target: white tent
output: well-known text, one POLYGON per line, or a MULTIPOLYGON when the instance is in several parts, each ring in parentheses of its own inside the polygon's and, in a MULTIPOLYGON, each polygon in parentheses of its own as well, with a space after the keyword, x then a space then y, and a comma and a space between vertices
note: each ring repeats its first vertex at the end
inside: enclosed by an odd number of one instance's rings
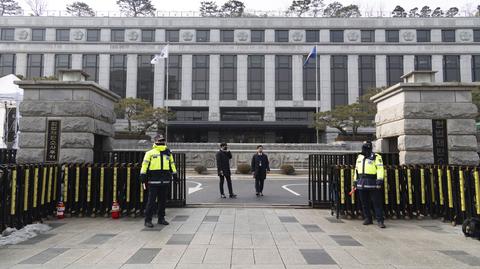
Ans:
POLYGON ((0 78, 0 134, 2 138, 0 142, 0 148, 7 148, 9 126, 13 126, 14 130, 13 130, 16 135, 13 146, 14 148, 18 148, 18 123, 20 116, 18 107, 21 101, 23 101, 23 90, 13 82, 21 79, 12 74, 0 78), (16 108, 15 124, 10 123, 8 122, 9 116, 8 118, 9 111, 14 108, 16 108))

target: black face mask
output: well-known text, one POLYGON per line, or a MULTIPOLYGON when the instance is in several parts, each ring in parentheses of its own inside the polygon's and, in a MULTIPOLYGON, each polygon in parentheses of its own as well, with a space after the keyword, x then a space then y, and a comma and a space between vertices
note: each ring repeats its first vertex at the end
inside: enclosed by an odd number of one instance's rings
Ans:
POLYGON ((156 145, 158 146, 165 145, 165 142, 163 141, 159 141, 155 142, 155 146, 156 145))
POLYGON ((225 151, 229 148, 226 146, 221 148, 223 149, 221 150, 225 150, 225 151))
POLYGON ((366 144, 362 146, 362 155, 368 157, 372 154, 372 146, 370 144, 366 144))

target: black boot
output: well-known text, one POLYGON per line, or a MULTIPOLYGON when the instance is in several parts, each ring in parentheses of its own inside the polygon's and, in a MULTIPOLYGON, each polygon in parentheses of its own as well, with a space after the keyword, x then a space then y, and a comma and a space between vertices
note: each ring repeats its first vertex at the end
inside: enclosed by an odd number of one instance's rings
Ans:
POLYGON ((373 223, 371 218, 367 218, 363 221, 363 225, 369 225, 373 223))
POLYGON ((168 223, 164 218, 159 218, 158 220, 158 224, 163 225, 169 225, 169 221, 168 223))
POLYGON ((153 228, 154 226, 151 221, 145 221, 144 226, 148 228, 153 228))
POLYGON ((231 198, 235 198, 238 196, 235 194, 230 194, 229 197, 231 198))
POLYGON ((386 228, 386 227, 383 221, 381 221, 377 223, 378 227, 384 229, 382 228, 386 228))

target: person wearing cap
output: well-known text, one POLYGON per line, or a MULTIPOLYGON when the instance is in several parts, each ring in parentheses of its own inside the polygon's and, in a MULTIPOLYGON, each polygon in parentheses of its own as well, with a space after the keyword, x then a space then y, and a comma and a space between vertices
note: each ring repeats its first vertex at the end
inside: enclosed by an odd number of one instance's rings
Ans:
POLYGON ((231 158, 232 160, 232 153, 228 150, 228 146, 225 142, 220 144, 220 150, 216 154, 217 171, 220 180, 219 187, 221 198, 226 198, 224 191, 224 183, 226 179, 227 183, 230 198, 236 198, 237 196, 233 191, 231 176, 230 163, 231 158))
POLYGON ((371 142, 367 141, 362 146, 362 151, 358 156, 356 162, 356 167, 354 177, 354 185, 359 192, 359 196, 362 206, 362 211, 364 218, 363 225, 369 225, 373 223, 372 219, 370 203, 373 203, 377 223, 380 228, 385 228, 384 222, 383 209, 382 192, 381 190, 384 184, 384 169, 381 155, 373 152, 371 142))
POLYGON ((165 219, 165 210, 169 188, 172 178, 178 180, 176 172, 177 172, 173 156, 171 152, 166 145, 166 141, 163 135, 157 135, 154 139, 155 142, 151 150, 147 151, 144 157, 140 173, 140 178, 144 187, 148 186, 148 195, 145 213, 145 221, 144 225, 149 228, 153 227, 152 221, 155 205, 155 200, 158 200, 158 224, 165 225, 170 225, 165 219))

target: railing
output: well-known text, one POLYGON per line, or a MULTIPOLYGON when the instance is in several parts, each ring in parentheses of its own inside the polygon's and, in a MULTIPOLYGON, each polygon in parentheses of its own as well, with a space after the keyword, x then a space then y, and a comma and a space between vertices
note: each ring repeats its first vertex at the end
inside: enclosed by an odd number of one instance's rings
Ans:
MULTIPOLYGON (((288 13, 284 10, 268 10, 264 11, 260 10, 245 10, 242 16, 243 17, 298 17, 296 14, 288 13)), ((202 13, 199 11, 156 11, 150 16, 145 17, 202 17, 202 13)), ((392 11, 378 10, 380 11, 366 10, 360 10, 361 17, 375 18, 376 17, 393 17, 392 11)), ((130 17, 125 14, 118 11, 94 11, 95 17, 130 17)), ((43 16, 66 17, 74 17, 74 15, 70 14, 65 10, 47 10, 40 15, 43 16)), ((458 12, 457 17, 475 17, 477 10, 472 9, 472 10, 463 9, 458 12)), ((33 14, 28 11, 23 11, 15 15, 4 15, 7 16, 30 16, 33 14)), ((307 13, 302 15, 302 17, 314 17, 313 13, 307 13)), ((318 17, 323 18, 320 14, 318 17)), ((427 17, 431 19, 435 17, 427 17)))
POLYGON ((16 149, 0 149, 0 165, 3 164, 11 164, 16 162, 16 149))
MULTIPOLYGON (((402 218, 420 218, 424 216, 430 216, 434 218, 441 218, 454 224, 462 223, 467 218, 480 217, 480 182, 479 175, 480 167, 448 166, 424 165, 426 166, 415 165, 417 166, 385 166, 385 178, 383 192, 384 209, 386 217, 395 219, 402 218)), ((354 191, 350 197, 349 193, 352 188, 352 176, 354 172, 354 167, 350 165, 337 165, 332 171, 332 185, 334 190, 333 203, 337 216, 343 215, 354 218, 361 214, 360 201, 354 191)))
MULTIPOLYGON (((333 173, 332 172, 335 165, 350 165, 355 164, 357 153, 341 154, 333 154, 315 154, 309 155, 309 172, 308 193, 309 205, 315 208, 328 208, 332 206, 333 198, 332 200, 333 191, 331 183, 333 179, 332 177, 333 173)), ((398 153, 384 153, 382 155, 383 163, 392 165, 398 164, 398 153)))
MULTIPOLYGON (((15 227, 20 228, 27 224, 55 215, 57 201, 63 201, 65 205, 65 212, 67 216, 103 216, 108 217, 111 210, 112 203, 117 200, 120 205, 122 216, 138 217, 143 215, 147 196, 147 192, 143 189, 139 180, 140 163, 117 164, 108 164, 73 163, 61 165, 46 165, 42 164, 22 165, 6 165, 1 167, 0 186, 0 231, 7 227, 15 227)), ((185 164, 185 154, 176 154, 176 162, 179 181, 171 182, 167 206, 172 207, 182 207, 186 205, 185 164)))

